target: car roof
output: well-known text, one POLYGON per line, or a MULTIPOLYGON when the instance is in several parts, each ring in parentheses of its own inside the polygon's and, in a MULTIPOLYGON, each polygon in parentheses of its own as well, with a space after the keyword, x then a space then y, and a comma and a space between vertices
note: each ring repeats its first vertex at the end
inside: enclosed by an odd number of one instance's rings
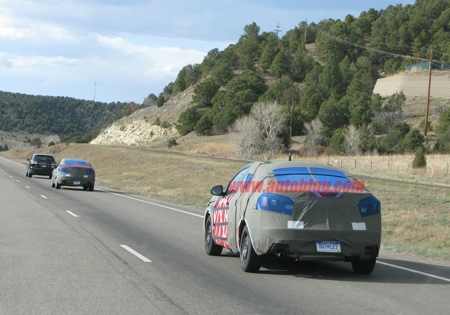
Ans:
POLYGON ((33 156, 38 156, 36 155, 40 156, 44 156, 53 157, 53 155, 40 153, 34 153, 33 156))

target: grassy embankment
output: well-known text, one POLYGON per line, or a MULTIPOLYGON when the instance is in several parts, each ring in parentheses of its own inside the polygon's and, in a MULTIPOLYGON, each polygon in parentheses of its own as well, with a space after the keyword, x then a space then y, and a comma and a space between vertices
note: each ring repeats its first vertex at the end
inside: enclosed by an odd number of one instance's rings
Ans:
MULTIPOLYGON (((427 156, 429 168, 420 171, 411 169, 412 156, 368 157, 319 157, 317 161, 341 166, 365 181, 366 186, 379 198, 382 204, 382 248, 394 251, 405 252, 444 261, 450 263, 450 199, 449 195, 450 179, 448 166, 449 156, 427 156)), ((247 163, 243 161, 222 158, 228 156, 231 148, 223 144, 219 146, 209 143, 201 143, 191 147, 187 145, 175 147, 181 152, 170 151, 166 152, 133 147, 108 146, 73 144, 68 145, 62 144, 37 150, 40 152, 52 154, 58 159, 69 156, 85 158, 91 162, 96 170, 98 185, 109 187, 148 197, 192 206, 202 211, 205 204, 210 199, 209 188, 216 184, 226 184, 235 171, 247 163), (215 157, 203 155, 213 152, 215 157)), ((0 153, 4 157, 25 163, 28 156, 37 149, 13 149, 0 153)))

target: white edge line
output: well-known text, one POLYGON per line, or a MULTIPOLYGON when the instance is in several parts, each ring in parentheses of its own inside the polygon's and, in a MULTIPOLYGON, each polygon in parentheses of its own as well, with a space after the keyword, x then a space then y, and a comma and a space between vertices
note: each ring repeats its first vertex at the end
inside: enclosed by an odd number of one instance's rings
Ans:
POLYGON ((48 199, 46 196, 42 195, 39 196, 43 197, 41 198, 48 199))
MULTIPOLYGON (((181 210, 171 207, 156 203, 128 196, 125 196, 120 194, 107 191, 105 192, 107 192, 114 195, 125 198, 153 205, 168 209, 178 212, 194 216, 198 217, 203 218, 203 215, 200 215, 185 211, 181 210)), ((106 191, 104 190, 98 189, 101 191, 106 191)))
POLYGON ((77 217, 79 216, 70 211, 66 211, 67 213, 75 217, 77 217))
POLYGON ((123 248, 134 255, 139 258, 145 262, 152 262, 151 260, 142 255, 126 245, 119 245, 123 248))
POLYGON ((395 268, 419 274, 433 278, 448 282, 450 282, 450 279, 442 277, 427 273, 419 271, 412 269, 399 266, 388 263, 377 261, 377 263, 395 268))

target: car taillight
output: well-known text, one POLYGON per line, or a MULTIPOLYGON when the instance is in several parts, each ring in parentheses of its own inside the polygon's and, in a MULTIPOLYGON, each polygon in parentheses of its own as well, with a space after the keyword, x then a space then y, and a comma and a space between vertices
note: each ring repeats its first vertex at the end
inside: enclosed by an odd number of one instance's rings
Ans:
POLYGON ((31 161, 30 159, 30 164, 38 164, 38 162, 37 161, 32 159, 31 161))
POLYGON ((381 212, 381 203, 376 197, 372 196, 359 200, 358 202, 358 206, 361 217, 365 217, 371 215, 377 214, 381 212))
POLYGON ((258 199, 257 206, 257 210, 266 210, 288 215, 292 215, 294 201, 292 198, 282 195, 271 193, 263 193, 258 199))
POLYGON ((93 174, 95 172, 94 169, 90 168, 88 169, 86 169, 86 174, 93 174))
POLYGON ((58 171, 68 173, 69 171, 67 167, 60 167, 59 166, 58 171))

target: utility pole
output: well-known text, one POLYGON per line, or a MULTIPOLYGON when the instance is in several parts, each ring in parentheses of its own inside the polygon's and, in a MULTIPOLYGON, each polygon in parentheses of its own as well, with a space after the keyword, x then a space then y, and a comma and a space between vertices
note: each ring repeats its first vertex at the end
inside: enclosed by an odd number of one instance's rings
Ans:
POLYGON ((96 92, 96 82, 95 80, 94 87, 94 97, 93 100, 95 104, 96 92))
POLYGON ((276 30, 273 31, 276 33, 278 39, 279 35, 278 34, 283 30, 280 30, 280 26, 278 21, 278 25, 276 26, 276 30))
POLYGON ((304 47, 306 51, 307 36, 307 24, 308 26, 307 22, 307 18, 305 24, 304 39, 304 47))
POLYGON ((431 82, 432 68, 432 48, 430 51, 429 71, 428 92, 426 107, 425 125, 424 130, 424 136, 427 136, 428 122, 429 111, 430 93, 431 82))

